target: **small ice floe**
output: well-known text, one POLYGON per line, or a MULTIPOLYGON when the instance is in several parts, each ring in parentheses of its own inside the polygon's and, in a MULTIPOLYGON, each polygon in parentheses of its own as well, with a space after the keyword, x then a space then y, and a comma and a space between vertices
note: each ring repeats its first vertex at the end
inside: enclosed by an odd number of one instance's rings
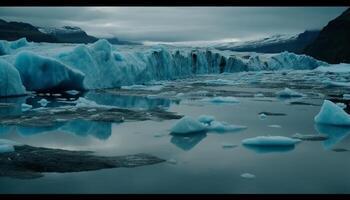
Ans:
POLYGON ((326 135, 320 135, 322 134, 316 135, 306 135, 298 133, 297 133, 293 135, 292 138, 301 139, 299 140, 314 141, 323 141, 328 139, 329 137, 326 135))
POLYGON ((86 111, 91 112, 96 112, 97 110, 93 108, 94 109, 89 109, 86 111))
POLYGON ((42 107, 46 107, 46 105, 50 102, 48 101, 47 100, 43 98, 44 99, 39 100, 38 102, 42 107))
POLYGON ((279 125, 268 125, 268 127, 273 128, 281 128, 281 126, 279 125))
POLYGON ((24 112, 29 110, 32 109, 32 105, 31 105, 24 103, 22 104, 21 105, 21 110, 24 112))
POLYGON ((350 115, 348 114, 341 108, 334 103, 328 100, 324 100, 324 101, 319 113, 315 116, 314 121, 319 124, 324 124, 340 126, 350 126, 350 115))
POLYGON ((185 94, 183 93, 179 93, 174 96, 177 98, 181 98, 185 96, 185 94))
POLYGON ((350 87, 350 83, 348 82, 343 82, 333 81, 325 80, 327 81, 323 81, 323 83, 330 87, 350 87))
POLYGON ((257 98, 260 97, 264 97, 264 94, 260 93, 258 93, 253 96, 257 98))
POLYGON ((222 143, 221 145, 223 149, 229 149, 237 147, 238 145, 230 143, 222 143))
POLYGON ((198 117, 198 121, 205 124, 209 124, 216 119, 214 118, 216 117, 209 115, 201 115, 198 117))
POLYGON ((240 102, 237 98, 233 97, 222 97, 218 96, 216 97, 210 97, 202 99, 202 101, 205 101, 215 103, 238 103, 240 102))
POLYGON ((59 118, 54 121, 59 122, 65 122, 69 120, 65 119, 61 119, 59 118))
POLYGON ((259 117, 261 120, 265 120, 267 117, 268 116, 264 113, 260 113, 259 116, 259 117))
POLYGON ((248 173, 244 173, 240 175, 242 176, 240 177, 247 179, 253 179, 257 177, 253 174, 248 173))
POLYGON ((343 94, 343 99, 346 100, 350 100, 350 94, 343 94))
POLYGON ((343 73, 349 73, 350 71, 350 64, 341 63, 339 64, 334 64, 327 66, 320 66, 313 70, 317 71, 324 72, 343 73))
POLYGON ((79 91, 75 90, 69 90, 67 91, 64 92, 71 95, 76 95, 80 93, 79 91))
POLYGON ((234 85, 233 81, 224 79, 218 79, 214 80, 207 80, 201 82, 203 83, 217 85, 234 85))
POLYGON ((344 109, 348 106, 346 104, 339 102, 337 103, 336 104, 336 105, 343 109, 344 109))
POLYGON ((285 88, 285 89, 278 92, 276 92, 276 95, 281 98, 285 98, 298 97, 304 97, 305 95, 296 91, 292 90, 288 88, 285 88))
POLYGON ((171 129, 171 133, 176 134, 185 134, 197 132, 201 132, 206 131, 206 126, 200 122, 190 117, 186 116, 177 121, 177 122, 171 129))
POLYGON ((155 91, 159 91, 163 89, 165 87, 162 85, 153 85, 149 86, 143 85, 132 85, 130 86, 123 86, 120 88, 127 90, 144 90, 155 91))
POLYGON ((276 146, 293 146, 297 143, 298 143, 302 141, 300 139, 296 139, 283 136, 256 136, 258 137, 248 138, 243 140, 241 144, 255 146, 271 147, 276 146))
POLYGON ((56 93, 57 94, 52 94, 52 96, 57 97, 62 96, 62 94, 56 93))
POLYGON ((208 127, 206 128, 210 131, 222 132, 226 132, 237 131, 242 130, 247 128, 246 126, 236 125, 229 124, 226 122, 212 121, 208 127))
POLYGON ((177 160, 173 159, 170 159, 166 161, 169 163, 172 164, 177 164, 177 160))

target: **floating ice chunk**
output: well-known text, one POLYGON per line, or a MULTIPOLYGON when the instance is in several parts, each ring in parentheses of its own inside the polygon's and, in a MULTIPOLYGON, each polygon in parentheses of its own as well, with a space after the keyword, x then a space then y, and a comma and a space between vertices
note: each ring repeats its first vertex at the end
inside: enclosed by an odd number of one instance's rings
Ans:
POLYGON ((33 106, 25 103, 24 103, 21 105, 22 111, 27 111, 31 109, 32 107, 33 106))
POLYGON ((321 108, 319 113, 316 115, 314 119, 316 123, 323 124, 335 125, 340 126, 350 126, 350 115, 345 112, 344 110, 332 102, 328 100, 324 100, 324 102, 321 108))
POLYGON ((350 94, 343 94, 343 99, 348 100, 350 100, 350 94))
POLYGON ((340 103, 336 103, 336 105, 343 109, 344 109, 348 106, 346 104, 339 102, 340 103))
POLYGON ((263 120, 267 118, 267 115, 264 113, 260 113, 259 116, 260 119, 263 120))
POLYGON ((107 106, 100 105, 95 102, 96 101, 89 100, 83 97, 79 97, 78 100, 77 100, 73 103, 76 103, 76 107, 105 107, 107 106))
POLYGON ((0 153, 14 152, 15 150, 13 146, 14 145, 0 144, 0 153))
POLYGON ((282 98, 297 97, 301 97, 305 96, 304 94, 297 92, 288 88, 284 88, 286 89, 280 91, 276 93, 277 96, 282 98))
POLYGON ((233 148, 239 146, 231 143, 222 143, 221 147, 222 145, 222 148, 226 149, 227 148, 233 148))
POLYGON ((175 95, 175 97, 180 98, 186 95, 183 93, 179 93, 175 95))
POLYGON ((120 88, 127 90, 144 90, 155 91, 159 91, 163 89, 165 87, 162 85, 147 86, 143 85, 133 85, 129 86, 123 86, 120 88))
POLYGON ((221 85, 232 85, 234 84, 233 81, 224 79, 218 79, 214 80, 206 80, 201 83, 205 83, 208 84, 221 85))
POLYGON ((268 127, 275 128, 281 128, 281 126, 279 125, 268 125, 268 127))
POLYGON ((64 92, 71 95, 76 95, 80 93, 79 91, 75 90, 69 90, 67 91, 64 92))
POLYGON ((327 80, 322 82, 328 86, 333 87, 350 87, 350 83, 349 82, 345 82, 331 81, 327 80))
POLYGON ((315 69, 315 71, 325 72, 342 73, 350 73, 350 64, 341 63, 339 64, 335 64, 327 66, 320 66, 315 69))
POLYGON ((255 97, 264 97, 264 94, 260 93, 258 93, 253 96, 255 97))
POLYGON ((258 137, 244 139, 242 142, 242 144, 246 145, 270 147, 268 146, 293 146, 297 143, 301 141, 300 139, 295 139, 287 137, 281 136, 256 136, 258 137))
POLYGON ((41 100, 37 102, 43 107, 44 107, 50 102, 45 99, 41 99, 41 100))
POLYGON ((320 135, 322 134, 316 135, 305 135, 298 133, 295 134, 291 137, 294 138, 302 140, 316 141, 320 141, 327 140, 328 138, 328 136, 326 135, 320 135))
POLYGON ((236 131, 248 128, 246 126, 236 125, 232 125, 225 122, 214 121, 213 120, 207 128, 208 130, 212 131, 221 132, 225 132, 236 131))
POLYGON ((216 119, 214 118, 216 117, 209 115, 201 115, 198 117, 198 121, 205 124, 209 124, 216 119))
POLYGON ((248 173, 245 173, 241 174, 241 177, 247 179, 254 179, 256 176, 253 174, 248 173))
POLYGON ((224 97, 216 96, 218 97, 205 98, 201 100, 203 101, 207 101, 215 103, 238 103, 240 102, 237 98, 233 97, 224 97))
POLYGON ((169 159, 167 162, 171 164, 177 164, 177 160, 173 159, 169 159))
POLYGON ((171 128, 171 133, 176 134, 185 134, 197 132, 202 132, 206 130, 206 126, 205 125, 190 117, 186 116, 182 118, 171 128))
POLYGON ((9 63, 2 59, 0 59, 0 97, 11 96, 22 95, 26 93, 25 87, 23 86, 21 78, 19 73, 15 67, 9 63))

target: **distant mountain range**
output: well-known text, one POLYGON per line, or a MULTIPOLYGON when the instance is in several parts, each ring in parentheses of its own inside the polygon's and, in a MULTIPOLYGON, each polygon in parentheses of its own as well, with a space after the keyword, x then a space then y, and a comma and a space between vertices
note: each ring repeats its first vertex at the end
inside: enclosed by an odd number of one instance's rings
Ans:
MULTIPOLYGON (((36 27, 28 23, 18 22, 8 22, 0 19, 0 40, 6 40, 11 41, 26 37, 28 41, 38 42, 61 43, 92 43, 98 40, 103 38, 98 38, 93 36, 88 35, 85 31, 78 27, 64 26, 59 28, 55 27, 36 27)), ((104 38, 108 40, 112 44, 116 44, 123 45, 127 44, 134 45, 140 45, 141 43, 126 41, 122 41, 115 37, 111 38, 104 38)))
POLYGON ((321 31, 319 35, 314 42, 310 44, 305 48, 304 53, 329 63, 350 63, 350 8, 349 8, 340 15, 340 16, 329 22, 321 31))
POLYGON ((309 30, 302 33, 294 35, 285 35, 281 34, 275 35, 261 39, 241 42, 235 42, 219 44, 215 45, 214 47, 220 50, 229 50, 243 52, 247 52, 270 53, 277 53, 281 52, 286 51, 297 53, 302 53, 305 47, 313 42, 318 36, 320 31, 318 30, 309 30))

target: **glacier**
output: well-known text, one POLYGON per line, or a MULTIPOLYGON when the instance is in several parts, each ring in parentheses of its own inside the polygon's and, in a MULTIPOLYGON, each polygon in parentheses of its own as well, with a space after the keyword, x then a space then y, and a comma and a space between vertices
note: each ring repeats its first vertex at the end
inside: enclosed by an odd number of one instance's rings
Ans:
POLYGON ((0 58, 0 97, 9 96, 15 96, 22 95, 26 94, 26 91, 22 83, 22 81, 19 73, 14 66, 4 60, 0 58))
POLYGON ((0 57, 16 67, 20 74, 23 84, 28 91, 48 91, 85 90, 111 88, 134 85, 143 85, 152 81, 167 80, 172 80, 182 78, 188 78, 198 74, 229 73, 248 71, 293 69, 315 69, 320 66, 328 66, 328 64, 305 55, 298 55, 293 53, 285 52, 274 54, 242 53, 243 52, 222 51, 210 48, 175 47, 166 45, 144 46, 123 46, 111 45, 107 40, 102 39, 92 44, 57 44, 26 42, 25 38, 14 42, 1 41, 1 47, 6 54, 0 57))

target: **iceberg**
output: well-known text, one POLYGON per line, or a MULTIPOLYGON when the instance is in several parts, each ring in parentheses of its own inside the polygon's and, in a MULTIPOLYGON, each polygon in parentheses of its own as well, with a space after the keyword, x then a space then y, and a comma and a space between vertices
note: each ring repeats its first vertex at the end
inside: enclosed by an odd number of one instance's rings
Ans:
POLYGON ((283 136, 256 136, 258 137, 244 139, 242 142, 242 144, 246 145, 259 146, 265 147, 282 146, 293 146, 297 143, 301 142, 301 140, 299 139, 295 139, 283 136))
POLYGON ((52 58, 37 55, 31 52, 25 51, 21 51, 17 56, 15 61, 15 65, 21 77, 23 83, 27 90, 34 91, 47 91, 82 90, 84 89, 83 82, 84 78, 84 74, 79 71, 75 70, 52 58))
POLYGON ((242 130, 247 128, 246 126, 236 125, 232 125, 225 122, 214 121, 213 120, 207 128, 209 131, 222 132, 229 132, 242 130))
POLYGON ((186 134, 198 132, 204 132, 206 131, 206 127, 205 125, 190 117, 186 116, 182 118, 171 128, 171 133, 174 134, 186 134))
POLYGON ((206 98, 202 99, 202 101, 206 101, 214 103, 238 103, 240 102, 237 98, 233 97, 222 97, 218 96, 216 97, 206 98))
POLYGON ((13 51, 14 50, 15 50, 28 45, 29 44, 26 39, 27 38, 20 38, 22 39, 17 39, 19 40, 9 42, 4 40, 0 40, 0 56, 3 55, 11 54, 13 51))
POLYGON ((344 110, 334 103, 328 100, 324 100, 324 101, 319 113, 315 116, 314 121, 319 124, 325 124, 339 126, 350 126, 350 115, 345 112, 344 110))
POLYGON ((304 94, 297 92, 288 88, 284 88, 286 89, 280 91, 276 93, 277 96, 281 98, 299 97, 303 97, 304 95, 304 94))
POLYGON ((14 145, 0 144, 0 153, 14 152, 15 150, 13 146, 14 145))
POLYGON ((23 86, 21 78, 19 73, 14 66, 4 60, 0 58, 0 97, 15 96, 22 95, 26 94, 26 91, 24 86, 23 86))

